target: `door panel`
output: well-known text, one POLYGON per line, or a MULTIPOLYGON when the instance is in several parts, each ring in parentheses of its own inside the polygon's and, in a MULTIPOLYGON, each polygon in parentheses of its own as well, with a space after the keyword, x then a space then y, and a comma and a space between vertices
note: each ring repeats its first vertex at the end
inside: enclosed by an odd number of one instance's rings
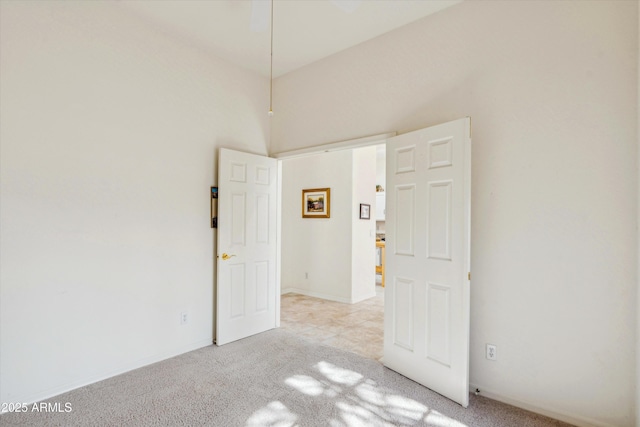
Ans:
POLYGON ((413 280, 396 277, 395 284, 392 290, 393 294, 393 298, 392 303, 394 308, 393 317, 393 337, 394 345, 398 346, 413 352, 414 346, 413 319, 413 304, 412 304, 415 285, 413 280))
POLYGON ((261 156, 221 148, 219 157, 218 202, 218 242, 216 302, 216 344, 220 345, 275 328, 278 306, 276 276, 277 160, 261 156))
POLYGON ((451 254, 452 212, 451 207, 452 201, 453 181, 449 180, 448 181, 430 182, 427 189, 427 235, 428 239, 427 244, 427 257, 434 259, 451 260, 451 254))
POLYGON ((469 255, 470 183, 470 122, 467 118, 394 137, 387 141, 387 234, 387 282, 385 304, 384 362, 386 366, 467 407, 468 403, 469 325, 469 255))
POLYGON ((398 185, 395 192, 396 217, 394 223, 396 233, 393 241, 395 244, 395 255, 414 256, 415 220, 415 206, 416 188, 414 184, 409 185, 398 185))

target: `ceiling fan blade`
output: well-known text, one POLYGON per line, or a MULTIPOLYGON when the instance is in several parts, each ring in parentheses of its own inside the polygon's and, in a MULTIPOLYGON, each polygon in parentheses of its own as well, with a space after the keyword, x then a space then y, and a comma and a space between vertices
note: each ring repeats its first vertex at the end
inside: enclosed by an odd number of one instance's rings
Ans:
POLYGON ((270 0, 252 0, 251 5, 251 15, 250 30, 253 32, 262 32, 267 30, 269 26, 270 16, 270 7, 271 3, 270 0))
POLYGON ((347 13, 351 13, 353 12, 360 6, 361 0, 330 0, 332 4, 333 4, 342 10, 347 13))

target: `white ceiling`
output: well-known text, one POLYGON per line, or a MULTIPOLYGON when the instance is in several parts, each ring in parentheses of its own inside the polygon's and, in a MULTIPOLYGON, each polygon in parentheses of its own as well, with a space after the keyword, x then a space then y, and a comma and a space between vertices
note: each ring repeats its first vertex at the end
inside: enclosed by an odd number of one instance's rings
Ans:
MULTIPOLYGON (((273 72, 276 77, 402 26, 462 1, 455 0, 274 0, 274 47, 273 72)), ((159 26, 170 35, 207 51, 223 59, 269 77, 270 34, 269 29, 270 4, 267 0, 232 0, 120 0, 119 4, 142 18, 159 26), (255 31, 263 23, 263 31, 255 31), (252 24, 252 9, 254 9, 254 19, 252 24)))

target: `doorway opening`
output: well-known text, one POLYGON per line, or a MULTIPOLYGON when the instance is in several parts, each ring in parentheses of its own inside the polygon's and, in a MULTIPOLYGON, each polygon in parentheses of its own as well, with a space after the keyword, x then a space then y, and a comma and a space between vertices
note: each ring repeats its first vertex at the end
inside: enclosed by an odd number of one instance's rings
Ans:
POLYGON ((350 351, 375 360, 382 359, 384 343, 384 297, 383 278, 384 258, 380 256, 385 244, 384 206, 379 207, 379 199, 384 202, 385 170, 385 143, 320 153, 282 161, 282 264, 281 327, 308 339, 350 351), (330 218, 304 218, 300 211, 302 191, 312 188, 331 188, 330 218))

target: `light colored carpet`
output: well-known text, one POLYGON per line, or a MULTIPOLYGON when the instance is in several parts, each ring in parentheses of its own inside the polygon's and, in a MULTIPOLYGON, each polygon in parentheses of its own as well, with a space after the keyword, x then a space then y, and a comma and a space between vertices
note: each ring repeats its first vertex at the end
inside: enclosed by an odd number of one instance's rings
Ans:
POLYGON ((409 426, 413 425, 470 427, 531 426, 569 426, 563 423, 481 397, 471 396, 470 406, 466 409, 371 360, 349 352, 309 341, 284 330, 274 330, 220 347, 210 346, 60 395, 48 401, 64 407, 67 402, 71 404, 72 413, 8 413, 0 416, 2 426, 249 426, 409 426))

